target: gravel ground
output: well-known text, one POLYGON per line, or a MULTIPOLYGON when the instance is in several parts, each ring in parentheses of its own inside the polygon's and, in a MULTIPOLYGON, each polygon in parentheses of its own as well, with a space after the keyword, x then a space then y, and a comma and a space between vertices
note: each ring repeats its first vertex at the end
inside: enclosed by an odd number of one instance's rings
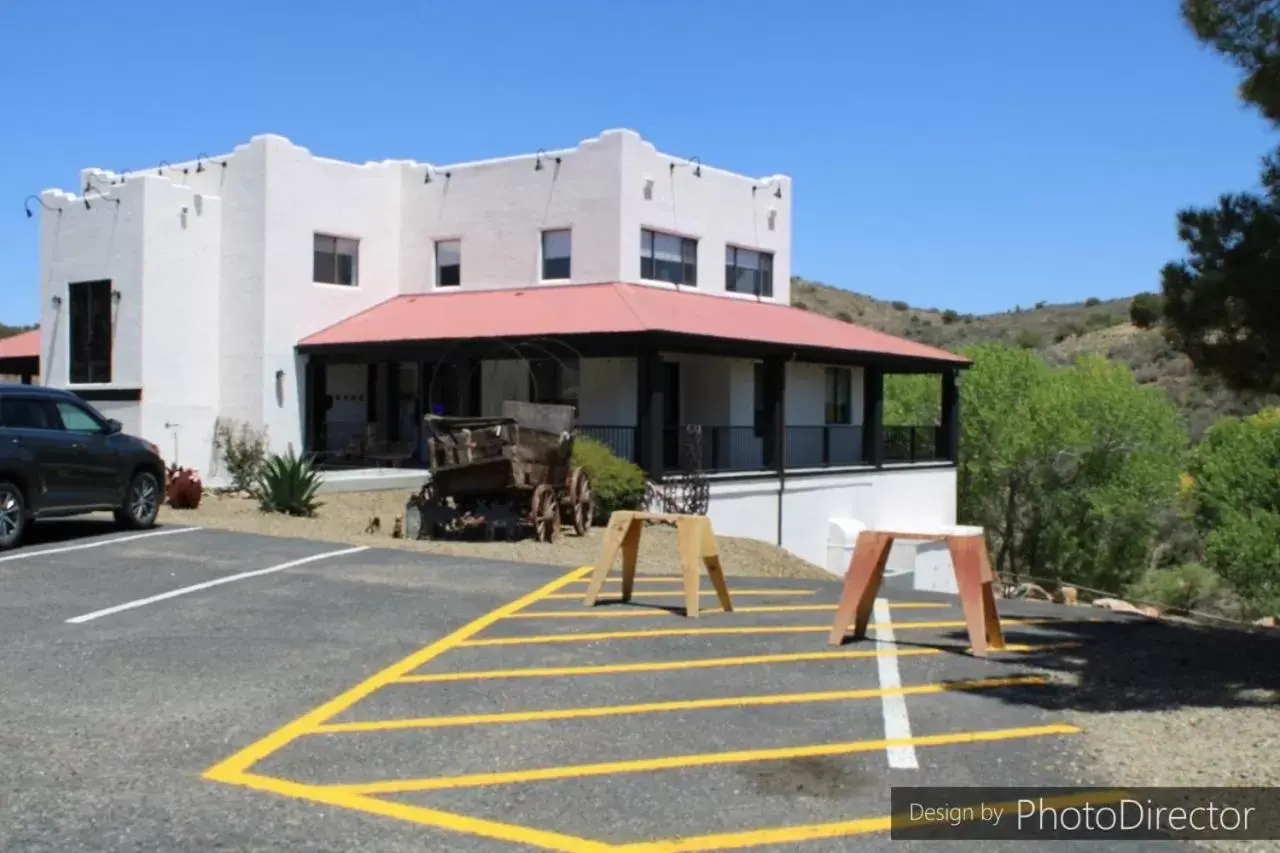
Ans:
MULTIPOLYGON (((207 494, 197 510, 162 509, 161 521, 279 536, 417 550, 423 552, 573 567, 595 563, 603 545, 603 528, 595 528, 582 538, 574 535, 571 528, 563 529, 555 544, 549 545, 530 540, 515 542, 450 542, 410 541, 391 537, 395 516, 402 514, 408 491, 392 490, 372 492, 332 493, 322 495, 323 505, 313 519, 261 513, 256 502, 242 497, 207 494), (364 532, 372 516, 381 518, 380 533, 370 535, 364 532)), ((830 578, 830 574, 772 545, 753 540, 718 536, 723 568, 728 575, 791 578, 830 578)), ((642 538, 638 570, 648 574, 675 574, 679 572, 675 532, 673 527, 657 524, 646 529, 642 538)))

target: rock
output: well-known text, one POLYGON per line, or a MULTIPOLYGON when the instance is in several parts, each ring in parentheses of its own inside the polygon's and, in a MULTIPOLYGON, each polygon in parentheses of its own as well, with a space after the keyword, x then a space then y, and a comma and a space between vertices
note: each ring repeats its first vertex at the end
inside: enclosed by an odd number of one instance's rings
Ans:
POLYGON ((1132 613, 1144 615, 1142 610, 1138 607, 1128 602, 1113 598, 1100 598, 1092 602, 1093 606, 1117 612, 1132 613))
POLYGON ((1032 583, 1021 584, 1013 593, 1013 597, 1018 597, 1033 600, 1048 601, 1052 601, 1052 596, 1039 585, 1032 583))
POLYGON ((1157 619, 1161 617, 1162 613, 1157 607, 1149 605, 1144 605, 1137 608, 1141 613, 1149 618, 1157 619))
POLYGON ((1273 616, 1269 616, 1258 620, 1253 623, 1255 626, 1264 627, 1276 628, 1278 625, 1277 617, 1273 616))
POLYGON ((402 538, 403 534, 403 518, 401 515, 397 515, 394 520, 392 534, 391 534, 393 538, 402 538))
POLYGON ((1078 591, 1075 587, 1064 586, 1059 588, 1054 597, 1056 603, 1072 606, 1076 606, 1079 602, 1078 591))

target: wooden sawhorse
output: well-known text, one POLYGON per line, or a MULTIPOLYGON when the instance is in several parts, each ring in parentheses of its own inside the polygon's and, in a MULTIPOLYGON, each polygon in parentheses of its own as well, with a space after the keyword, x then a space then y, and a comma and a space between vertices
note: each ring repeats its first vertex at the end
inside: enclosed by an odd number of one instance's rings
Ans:
POLYGON ((723 611, 732 612, 732 603, 720 563, 715 537, 709 519, 705 516, 655 513, 619 510, 612 513, 606 534, 601 556, 594 569, 584 601, 586 607, 595 606, 604 583, 620 549, 622 553, 622 601, 629 602, 632 596, 641 534, 646 521, 674 523, 677 527, 678 547, 682 565, 686 617, 697 618, 699 614, 699 563, 704 567, 718 596, 723 611))
POLYGON ((860 532, 845 579, 843 590, 828 643, 837 646, 842 645, 853 622, 853 639, 864 639, 894 539, 918 541, 945 541, 948 545, 973 654, 984 658, 989 650, 1000 650, 1006 646, 995 606, 993 584, 994 578, 981 528, 958 528, 928 533, 870 530, 860 532))

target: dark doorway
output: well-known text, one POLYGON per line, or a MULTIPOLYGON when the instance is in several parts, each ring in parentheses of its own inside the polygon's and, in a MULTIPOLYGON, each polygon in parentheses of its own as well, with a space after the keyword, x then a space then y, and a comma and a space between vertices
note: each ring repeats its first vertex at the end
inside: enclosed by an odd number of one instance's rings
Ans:
POLYGON ((682 461, 680 457, 681 438, 680 423, 680 364, 666 361, 663 365, 663 439, 664 469, 679 467, 682 461))

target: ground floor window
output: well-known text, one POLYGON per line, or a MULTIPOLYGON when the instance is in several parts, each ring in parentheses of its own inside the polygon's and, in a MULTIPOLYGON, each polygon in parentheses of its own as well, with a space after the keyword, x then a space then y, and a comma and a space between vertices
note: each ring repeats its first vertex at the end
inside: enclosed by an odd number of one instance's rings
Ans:
POLYGON ((851 424, 851 372, 850 368, 828 367, 825 372, 825 424, 851 424))
POLYGON ((108 383, 112 381, 112 352, 111 280, 86 282, 76 282, 68 284, 69 308, 69 381, 73 384, 108 383))
POLYGON ((578 406, 579 393, 579 366, 576 359, 564 359, 546 358, 529 362, 529 400, 535 403, 578 406))

